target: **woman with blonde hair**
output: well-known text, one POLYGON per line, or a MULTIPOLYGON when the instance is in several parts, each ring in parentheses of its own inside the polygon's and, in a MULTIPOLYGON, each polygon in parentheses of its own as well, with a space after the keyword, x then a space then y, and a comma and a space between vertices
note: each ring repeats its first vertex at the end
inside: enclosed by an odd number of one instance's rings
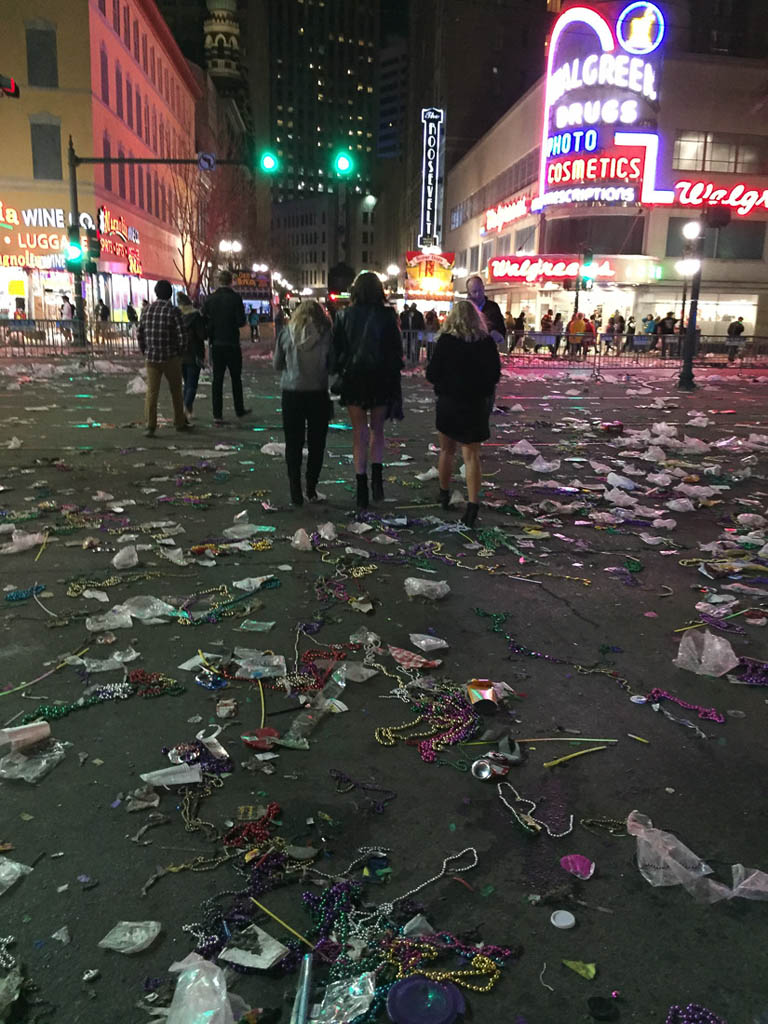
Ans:
POLYGON ((456 303, 446 319, 438 337, 434 353, 426 371, 427 379, 433 384, 436 395, 436 426, 439 434, 440 448, 439 463, 440 503, 445 510, 449 507, 450 485, 457 445, 461 445, 466 474, 468 501, 462 521, 467 527, 474 527, 479 511, 479 493, 481 481, 480 445, 491 436, 489 425, 495 387, 501 377, 501 365, 497 345, 489 334, 485 319, 472 302, 461 300, 456 303))
POLYGON ((328 367, 331 344, 331 322, 322 306, 315 300, 304 300, 297 308, 292 319, 278 334, 273 361, 274 369, 281 371, 283 429, 285 437, 285 454, 291 500, 294 507, 303 505, 301 478, 302 454, 306 435, 308 454, 306 472, 306 494, 309 501, 318 501, 317 485, 322 467, 327 432, 333 406, 328 393, 328 367))

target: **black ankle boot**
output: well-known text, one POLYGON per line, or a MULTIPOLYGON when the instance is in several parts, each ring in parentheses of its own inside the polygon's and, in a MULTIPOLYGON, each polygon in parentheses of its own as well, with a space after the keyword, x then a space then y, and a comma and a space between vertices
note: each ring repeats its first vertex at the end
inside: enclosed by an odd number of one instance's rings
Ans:
POLYGON ((475 526, 479 511, 479 503, 468 502, 463 516, 461 522, 470 529, 475 526))
POLYGON ((289 486, 291 502, 294 506, 303 506, 303 496, 300 476, 296 476, 289 476, 289 486))
POLYGON ((450 500, 451 494, 450 489, 446 489, 440 488, 438 498, 440 506, 443 510, 448 510, 450 505, 450 500))
POLYGON ((374 501, 380 501, 384 499, 383 482, 383 464, 371 463, 371 488, 374 501))
POLYGON ((367 509, 369 504, 368 482, 366 473, 356 474, 357 489, 356 504, 358 509, 367 509))

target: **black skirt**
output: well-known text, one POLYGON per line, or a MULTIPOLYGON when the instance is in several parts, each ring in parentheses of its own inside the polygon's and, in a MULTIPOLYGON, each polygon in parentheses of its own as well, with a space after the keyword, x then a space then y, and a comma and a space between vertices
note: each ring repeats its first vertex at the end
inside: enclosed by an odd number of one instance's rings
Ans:
POLYGON ((476 398, 459 398, 448 395, 438 395, 436 405, 436 429, 458 443, 467 444, 483 442, 490 438, 490 415, 493 405, 493 396, 487 396, 476 398))
POLYGON ((342 376, 339 398, 340 404, 358 406, 367 410, 383 406, 390 408, 396 405, 401 398, 400 372, 393 373, 350 374, 342 376))

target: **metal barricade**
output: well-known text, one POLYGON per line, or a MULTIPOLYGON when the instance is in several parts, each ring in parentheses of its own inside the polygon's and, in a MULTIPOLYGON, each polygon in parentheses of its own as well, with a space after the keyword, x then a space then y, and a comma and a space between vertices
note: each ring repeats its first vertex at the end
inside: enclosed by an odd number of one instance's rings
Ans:
POLYGON ((40 319, 0 320, 0 359, 51 359, 84 355, 95 358, 112 357, 135 359, 140 356, 135 326, 126 322, 80 322, 73 320, 46 320, 40 319))

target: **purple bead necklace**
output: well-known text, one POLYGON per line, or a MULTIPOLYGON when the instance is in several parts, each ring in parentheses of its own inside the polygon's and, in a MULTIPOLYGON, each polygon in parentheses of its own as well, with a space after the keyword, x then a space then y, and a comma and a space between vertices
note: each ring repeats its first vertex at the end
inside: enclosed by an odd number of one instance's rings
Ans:
POLYGON ((667 1015, 666 1024, 728 1024, 724 1019, 699 1004, 690 1003, 684 1007, 677 1005, 671 1006, 667 1015))

